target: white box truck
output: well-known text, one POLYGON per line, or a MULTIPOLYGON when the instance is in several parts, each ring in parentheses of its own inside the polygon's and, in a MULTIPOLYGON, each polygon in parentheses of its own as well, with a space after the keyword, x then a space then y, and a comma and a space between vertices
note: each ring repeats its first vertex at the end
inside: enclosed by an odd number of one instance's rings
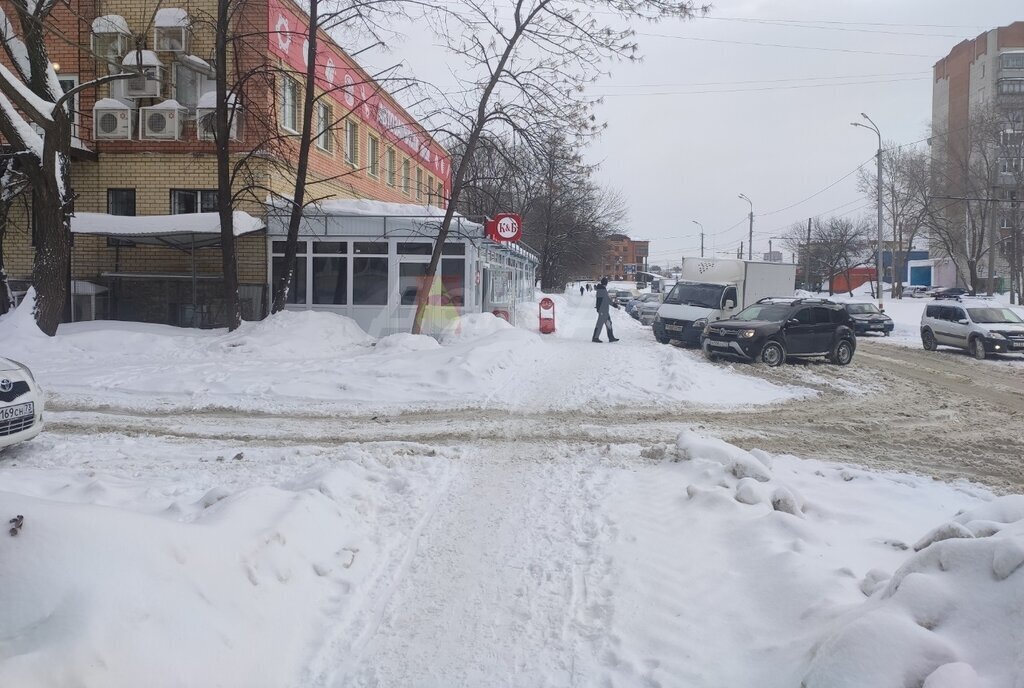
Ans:
POLYGON ((702 331, 707 322, 731 317, 747 306, 765 297, 792 297, 795 291, 796 265, 792 264, 748 261, 739 259, 683 258, 681 278, 667 295, 659 309, 652 326, 655 338, 662 343, 673 341, 695 346, 699 344, 702 331))

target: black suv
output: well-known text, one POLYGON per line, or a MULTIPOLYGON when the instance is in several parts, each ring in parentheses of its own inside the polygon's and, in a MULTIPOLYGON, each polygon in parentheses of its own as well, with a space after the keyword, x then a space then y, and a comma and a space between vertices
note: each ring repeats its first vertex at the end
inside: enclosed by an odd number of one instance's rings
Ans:
POLYGON ((749 361, 760 361, 771 367, 782 365, 788 357, 826 357, 833 363, 847 366, 852 360, 857 345, 851 317, 842 305, 823 299, 766 298, 745 309, 732 318, 709 323, 703 331, 702 348, 706 356, 713 361, 720 356, 749 361))

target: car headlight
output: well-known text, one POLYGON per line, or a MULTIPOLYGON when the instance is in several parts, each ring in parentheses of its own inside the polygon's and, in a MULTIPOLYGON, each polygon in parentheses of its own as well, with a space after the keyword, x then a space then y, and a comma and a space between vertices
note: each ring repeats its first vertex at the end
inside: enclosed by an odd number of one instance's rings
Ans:
POLYGON ((659 315, 656 314, 654 320, 655 323, 659 323, 663 321, 662 320, 659 315))
POLYGON ((709 323, 706 323, 703 329, 702 333, 704 337, 710 336, 710 332, 711 328, 709 323))
POLYGON ((753 329, 742 330, 739 334, 740 338, 748 339, 754 337, 757 332, 753 329))
POLYGON ((988 336, 992 339, 1002 340, 1006 339, 1006 337, 1000 333, 996 332, 990 332, 988 336))
POLYGON ((701 318, 693 321, 693 326, 696 328, 703 329, 707 326, 708 322, 706 318, 701 318))

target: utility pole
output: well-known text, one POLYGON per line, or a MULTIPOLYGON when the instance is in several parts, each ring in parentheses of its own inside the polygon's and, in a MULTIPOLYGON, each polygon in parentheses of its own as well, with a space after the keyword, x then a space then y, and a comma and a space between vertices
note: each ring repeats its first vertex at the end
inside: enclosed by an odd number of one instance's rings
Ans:
POLYGON ((768 242, 769 246, 769 262, 774 262, 772 247, 772 238, 769 238, 768 242))
POLYGON ((998 214, 995 209, 996 196, 998 187, 993 187, 991 193, 991 203, 986 204, 989 215, 989 248, 987 272, 987 295, 992 296, 994 293, 995 269, 996 256, 998 243, 997 216, 998 214))
POLYGON ((807 236, 805 285, 808 291, 810 290, 811 279, 810 275, 811 267, 811 241, 812 219, 809 216, 807 226, 807 236))
POLYGON ((696 220, 692 220, 692 223, 698 225, 701 231, 700 233, 701 243, 701 257, 704 258, 704 230, 703 226, 700 222, 696 220))
POLYGON ((737 254, 737 258, 742 259, 743 255, 743 244, 742 240, 741 240, 737 254))
POLYGON ((852 126, 867 128, 875 133, 878 137, 876 185, 877 207, 877 255, 876 270, 878 305, 879 310, 883 310, 882 274, 883 266, 883 203, 882 160, 882 139, 879 128, 865 113, 861 113, 862 117, 870 123, 870 127, 861 123, 855 122, 851 123, 852 126))
POLYGON ((752 202, 745 194, 739 194, 739 198, 747 201, 750 206, 749 219, 748 253, 748 260, 752 260, 753 232, 753 220, 754 216, 753 211, 752 202))

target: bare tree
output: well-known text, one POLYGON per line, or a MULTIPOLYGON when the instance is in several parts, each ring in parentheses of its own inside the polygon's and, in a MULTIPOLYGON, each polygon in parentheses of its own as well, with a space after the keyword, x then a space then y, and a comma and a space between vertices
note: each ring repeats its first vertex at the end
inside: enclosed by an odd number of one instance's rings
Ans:
MULTIPOLYGON (((927 176, 927 156, 919 148, 905 147, 889 142, 883 151, 882 162, 883 175, 882 202, 886 224, 892 228, 892 243, 893 297, 902 298, 903 276, 905 272, 906 252, 910 250, 924 224, 926 214, 924 201, 927 176)), ((874 175, 862 169, 858 177, 858 186, 873 202, 877 203, 877 187, 874 175)))
MULTIPOLYGON (((445 128, 450 138, 460 141, 464 153, 453 173, 447 207, 424 279, 429 286, 434 282, 446 238, 466 183, 469 165, 485 132, 510 131, 525 145, 537 145, 559 130, 570 137, 591 135, 598 130, 589 103, 579 88, 597 76, 602 63, 610 59, 639 60, 639 51, 632 30, 616 26, 634 19, 657 20, 666 17, 690 17, 697 9, 693 0, 584 0, 572 4, 553 0, 516 0, 508 5, 484 0, 463 0, 456 6, 447 6, 437 20, 437 33, 447 41, 452 54, 463 60, 469 71, 476 75, 460 96, 451 96, 446 111, 452 120, 445 128)), ((420 333, 430 288, 418 289, 417 310, 412 332, 420 333)))
POLYGON ((66 302, 70 259, 70 218, 73 212, 73 198, 70 175, 71 126, 70 108, 77 93, 109 81, 134 76, 133 72, 105 76, 85 82, 66 92, 62 89, 51 61, 45 39, 50 29, 49 20, 57 0, 11 0, 7 6, 13 8, 18 28, 11 22, 4 7, 0 7, 0 37, 10 68, 0 64, 0 133, 12 148, 18 169, 31 186, 36 245, 32 277, 36 293, 34 317, 41 330, 49 336, 55 335, 66 302))
POLYGON ((843 272, 848 274, 851 269, 870 260, 871 245, 869 235, 874 226, 866 219, 853 220, 838 216, 827 218, 813 218, 810 244, 806 238, 806 228, 801 224, 793 225, 783 239, 784 245, 793 252, 803 253, 806 262, 806 251, 810 251, 811 273, 819 276, 822 281, 828 280, 829 295, 834 295, 832 277, 843 272))

